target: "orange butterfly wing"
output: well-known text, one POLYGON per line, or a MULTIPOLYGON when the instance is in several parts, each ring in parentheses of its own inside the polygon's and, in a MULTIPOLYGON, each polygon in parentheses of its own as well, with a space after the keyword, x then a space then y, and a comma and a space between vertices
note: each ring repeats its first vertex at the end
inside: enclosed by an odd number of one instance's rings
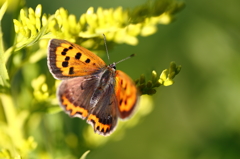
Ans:
POLYGON ((97 72, 106 66, 105 62, 99 57, 90 51, 76 44, 71 43, 65 40, 53 39, 51 40, 50 40, 48 48, 49 52, 48 57, 48 65, 50 70, 55 77, 55 78, 60 79, 66 79, 67 77, 71 77, 82 76, 91 75, 97 72))
POLYGON ((130 116, 132 113, 137 104, 139 96, 139 94, 137 88, 131 78, 123 72, 119 70, 117 70, 116 73, 116 80, 115 93, 118 101, 119 117, 122 119, 124 119, 130 116))

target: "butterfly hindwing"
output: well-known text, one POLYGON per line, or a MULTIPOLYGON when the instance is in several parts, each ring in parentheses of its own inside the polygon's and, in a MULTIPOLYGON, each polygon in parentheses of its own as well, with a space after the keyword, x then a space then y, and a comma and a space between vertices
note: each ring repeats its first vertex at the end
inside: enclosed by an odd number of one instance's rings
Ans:
POLYGON ((87 118, 87 122, 93 126, 95 132, 102 135, 109 135, 115 128, 117 124, 118 116, 117 108, 118 103, 114 91, 114 85, 110 84, 106 85, 106 89, 99 94, 99 98, 95 99, 97 100, 96 105, 92 105, 91 102, 94 93, 98 87, 99 81, 99 76, 95 76, 77 77, 62 81, 59 87, 58 91, 58 95, 60 103, 62 107, 65 111, 68 114, 72 117, 79 117, 83 119, 87 118))
POLYGON ((119 70, 117 70, 116 73, 116 82, 115 91, 118 102, 119 117, 123 119, 124 119, 130 116, 135 108, 138 101, 138 91, 135 85, 135 84, 130 77, 123 72, 119 70))
POLYGON ((79 117, 83 119, 84 119, 89 115, 90 109, 90 101, 93 93, 96 87, 97 82, 97 78, 94 76, 88 76, 84 77, 77 77, 62 81, 58 89, 58 95, 61 106, 62 106, 66 113, 73 117, 79 117))
POLYGON ((94 73, 99 71, 102 68, 106 67, 106 65, 104 61, 99 57, 90 51, 76 44, 71 43, 65 40, 53 39, 49 42, 48 50, 49 54, 48 55, 48 65, 51 72, 57 79, 65 79, 71 77, 90 75, 94 74, 94 73))
POLYGON ((114 93, 114 86, 110 84, 111 85, 108 85, 106 90, 101 95, 101 97, 94 108, 93 108, 88 117, 87 122, 93 126, 95 132, 102 135, 108 135, 113 132, 116 127, 118 119, 117 105, 118 105, 117 99, 114 93))

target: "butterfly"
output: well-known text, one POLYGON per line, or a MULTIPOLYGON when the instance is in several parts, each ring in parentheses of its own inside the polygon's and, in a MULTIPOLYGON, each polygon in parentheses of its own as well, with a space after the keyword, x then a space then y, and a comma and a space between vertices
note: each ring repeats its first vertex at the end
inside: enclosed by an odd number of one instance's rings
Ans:
POLYGON ((78 117, 86 120, 93 128, 95 132, 103 136, 110 135, 115 129, 117 125, 118 119, 126 119, 131 116, 137 104, 139 97, 138 90, 131 78, 126 74, 120 70, 116 70, 116 63, 108 65, 98 56, 85 48, 65 40, 55 39, 50 39, 48 47, 48 54, 47 59, 48 63, 48 67, 51 73, 56 79, 63 80, 59 86, 57 91, 57 95, 60 105, 64 110, 68 114, 72 117, 78 117))

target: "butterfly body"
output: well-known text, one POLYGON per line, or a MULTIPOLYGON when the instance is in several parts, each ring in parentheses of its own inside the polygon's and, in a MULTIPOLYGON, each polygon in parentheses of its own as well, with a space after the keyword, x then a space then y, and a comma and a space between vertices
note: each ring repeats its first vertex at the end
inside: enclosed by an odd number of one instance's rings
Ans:
POLYGON ((50 71, 55 78, 63 80, 58 89, 57 94, 61 106, 71 117, 79 117, 83 119, 87 119, 87 122, 93 126, 95 132, 102 135, 110 135, 116 127, 118 118, 125 119, 131 115, 138 101, 138 91, 133 81, 124 72, 117 70, 115 63, 111 64, 107 66, 97 55, 82 47, 64 40, 53 39, 49 41, 48 53, 48 64, 50 71))
POLYGON ((99 99, 103 97, 104 92, 108 91, 110 88, 114 88, 115 84, 115 79, 111 77, 115 77, 115 70, 110 64, 107 68, 97 74, 96 76, 98 79, 96 86, 96 89, 95 89, 91 99, 90 101, 90 105, 95 106, 96 104, 99 100, 99 99))

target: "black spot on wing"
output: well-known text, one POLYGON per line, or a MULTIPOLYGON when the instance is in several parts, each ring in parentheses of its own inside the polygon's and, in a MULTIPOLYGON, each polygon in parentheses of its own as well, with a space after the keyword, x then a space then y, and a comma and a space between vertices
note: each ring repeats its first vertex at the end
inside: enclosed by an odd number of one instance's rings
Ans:
POLYGON ((67 47, 66 49, 65 47, 61 53, 62 55, 66 55, 68 50, 67 47))
POLYGON ((70 67, 69 70, 69 74, 71 74, 69 75, 74 74, 74 67, 70 67))
POLYGON ((63 68, 64 67, 68 67, 68 63, 69 62, 65 61, 63 62, 62 63, 63 68))
POLYGON ((75 56, 76 57, 74 58, 79 60, 80 59, 82 54, 78 52, 75 56))
POLYGON ((91 119, 91 121, 95 126, 95 121, 91 119))
POLYGON ((91 63, 89 62, 92 60, 88 59, 84 61, 87 63, 91 63))
POLYGON ((125 103, 126 106, 127 104, 127 100, 126 99, 124 103, 125 103))
POLYGON ((71 59, 69 58, 71 57, 67 56, 65 57, 65 61, 67 61, 71 59))
POLYGON ((120 98, 119 105, 122 105, 123 100, 121 99, 120 98))

